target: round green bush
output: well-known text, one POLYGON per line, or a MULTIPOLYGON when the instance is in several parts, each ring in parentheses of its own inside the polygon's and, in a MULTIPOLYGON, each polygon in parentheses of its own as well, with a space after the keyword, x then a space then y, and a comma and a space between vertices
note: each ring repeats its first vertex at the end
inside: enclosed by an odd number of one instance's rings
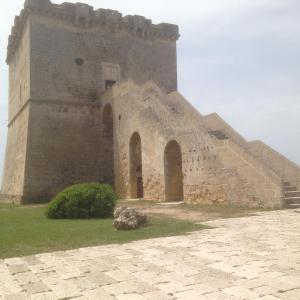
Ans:
POLYGON ((117 197, 111 186, 106 184, 88 183, 90 184, 79 184, 71 186, 56 195, 52 201, 48 205, 46 213, 47 217, 57 219, 76 219, 99 218, 107 218, 112 217, 117 197))

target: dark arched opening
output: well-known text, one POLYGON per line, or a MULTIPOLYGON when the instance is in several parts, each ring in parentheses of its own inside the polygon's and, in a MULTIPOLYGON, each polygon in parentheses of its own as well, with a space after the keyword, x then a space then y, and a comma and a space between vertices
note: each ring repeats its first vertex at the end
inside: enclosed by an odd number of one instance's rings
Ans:
POLYGON ((113 113, 112 108, 110 104, 106 104, 103 110, 103 145, 104 157, 102 165, 103 169, 103 182, 111 185, 114 186, 114 148, 113 125, 113 113))
POLYGON ((166 201, 170 202, 173 201, 183 201, 184 198, 183 193, 183 182, 182 161, 182 157, 180 148, 179 144, 175 141, 170 141, 167 145, 165 149, 164 156, 164 163, 165 185, 165 193, 166 201))
POLYGON ((130 143, 130 190, 131 198, 143 198, 144 196, 143 185, 143 176, 142 159, 142 155, 141 140, 140 135, 136 132, 131 136, 130 143))

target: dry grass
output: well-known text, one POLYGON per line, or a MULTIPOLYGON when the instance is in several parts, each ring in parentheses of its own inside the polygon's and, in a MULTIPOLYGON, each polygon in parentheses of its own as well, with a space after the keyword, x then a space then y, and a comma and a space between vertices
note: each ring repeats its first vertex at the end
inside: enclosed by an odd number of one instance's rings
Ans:
POLYGON ((141 200, 123 200, 119 202, 118 206, 128 206, 139 209, 142 211, 155 216, 162 216, 185 220, 195 221, 198 222, 208 221, 221 218, 234 218, 255 215, 255 213, 265 210, 259 209, 253 209, 237 207, 229 206, 205 205, 190 205, 182 203, 182 204, 175 205, 171 203, 170 205, 151 201, 141 200))

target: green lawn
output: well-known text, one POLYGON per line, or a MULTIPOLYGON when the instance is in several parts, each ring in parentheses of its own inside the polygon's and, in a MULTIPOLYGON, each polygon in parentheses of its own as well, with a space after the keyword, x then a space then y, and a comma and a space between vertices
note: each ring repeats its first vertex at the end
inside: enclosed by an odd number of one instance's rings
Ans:
POLYGON ((39 253, 60 250, 66 250, 80 247, 100 245, 114 243, 122 243, 142 239, 184 234, 188 232, 203 229, 208 227, 187 221, 182 221, 174 219, 154 217, 150 219, 149 225, 140 229, 133 231, 115 231, 112 226, 112 219, 100 220, 50 220, 45 217, 45 205, 35 206, 17 206, 4 204, 0 204, 0 258, 23 256, 39 253))

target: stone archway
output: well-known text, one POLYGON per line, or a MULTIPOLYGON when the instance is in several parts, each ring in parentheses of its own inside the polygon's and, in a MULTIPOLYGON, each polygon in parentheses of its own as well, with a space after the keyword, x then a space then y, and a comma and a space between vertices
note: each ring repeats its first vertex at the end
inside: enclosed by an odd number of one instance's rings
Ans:
POLYGON ((180 147, 177 142, 173 140, 168 143, 165 149, 164 154, 164 163, 165 185, 165 198, 167 202, 176 201, 184 201, 183 188, 183 183, 182 160, 182 156, 180 147))
POLYGON ((130 164, 130 194, 131 198, 135 199, 136 198, 143 198, 144 196, 143 183, 143 178, 142 157, 142 153, 141 140, 140 135, 136 132, 131 136, 129 148, 130 156, 129 154, 130 164))
POLYGON ((111 185, 114 186, 114 152, 113 119, 113 114, 112 107, 110 104, 106 104, 103 110, 102 121, 103 119, 103 152, 104 158, 102 163, 103 173, 103 182, 111 185))

